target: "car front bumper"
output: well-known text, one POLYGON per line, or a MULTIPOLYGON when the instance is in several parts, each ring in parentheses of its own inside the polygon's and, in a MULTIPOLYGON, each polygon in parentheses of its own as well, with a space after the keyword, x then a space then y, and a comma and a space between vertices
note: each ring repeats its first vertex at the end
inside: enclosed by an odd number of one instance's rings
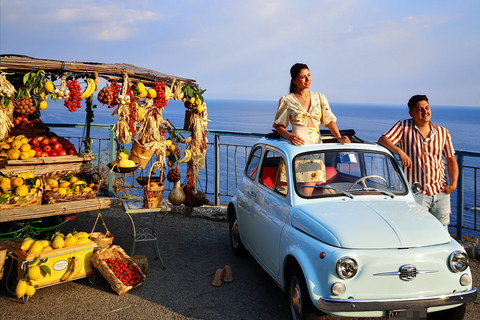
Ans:
POLYGON ((319 298, 318 305, 321 310, 331 312, 349 312, 372 311, 378 311, 399 310, 415 308, 424 308, 462 304, 476 300, 477 294, 477 290, 476 287, 468 291, 443 295, 409 298, 365 300, 357 299, 341 299, 319 298))

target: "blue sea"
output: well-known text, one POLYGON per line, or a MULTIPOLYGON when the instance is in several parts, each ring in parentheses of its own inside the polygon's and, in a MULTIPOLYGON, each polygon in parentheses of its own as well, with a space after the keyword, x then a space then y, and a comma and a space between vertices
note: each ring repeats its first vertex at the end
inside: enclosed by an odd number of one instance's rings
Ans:
MULTIPOLYGON (((272 129, 273 118, 276 110, 278 101, 256 100, 220 100, 212 99, 206 101, 209 123, 208 130, 233 131, 251 133, 269 133, 272 129)), ((399 120, 409 118, 407 105, 367 104, 359 104, 330 102, 331 109, 337 117, 337 126, 341 129, 354 129, 358 137, 371 141, 377 141, 379 137, 399 120)), ((450 131, 455 149, 459 150, 480 152, 480 139, 476 138, 476 133, 479 128, 480 114, 480 107, 444 106, 431 105, 433 123, 446 127, 450 131)), ((50 102, 48 108, 42 113, 41 120, 45 123, 68 123, 83 124, 85 120, 85 106, 71 114, 61 103, 50 102)), ((464 203, 466 208, 464 222, 472 226, 476 221, 473 216, 474 212, 469 208, 475 205, 474 196, 474 188, 479 192, 480 178, 474 175, 474 170, 467 168, 464 173, 464 203)), ((164 109, 163 116, 179 129, 183 128, 185 109, 182 102, 170 100, 164 109)), ((96 101, 93 125, 113 125, 118 117, 112 117, 113 109, 109 109, 96 101)), ((235 138, 222 136, 221 143, 253 142, 257 139, 235 138)), ((82 136, 82 129, 61 129, 61 135, 82 136)), ((480 159, 467 157, 463 165, 480 167, 480 159)), ((106 130, 92 130, 91 137, 108 138, 106 130)), ((455 223, 456 203, 456 191, 452 195, 452 223, 455 223)), ((207 175, 212 176, 212 169, 207 169, 211 172, 207 175)), ((479 221, 476 228, 480 228, 479 221)), ((475 204, 480 207, 480 202, 475 204)))

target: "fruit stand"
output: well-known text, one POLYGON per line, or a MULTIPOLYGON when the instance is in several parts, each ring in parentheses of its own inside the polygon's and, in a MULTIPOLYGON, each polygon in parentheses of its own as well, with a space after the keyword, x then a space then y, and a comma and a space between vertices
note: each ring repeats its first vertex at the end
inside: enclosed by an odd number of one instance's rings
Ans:
POLYGON ((109 208, 109 198, 85 196, 94 192, 85 184, 80 184, 75 191, 71 185, 66 191, 84 194, 86 199, 76 197, 83 202, 79 206, 76 201, 57 203, 45 202, 45 196, 41 204, 29 199, 53 187, 42 180, 51 172, 69 171, 74 173, 92 171, 91 161, 95 160, 91 152, 90 126, 93 121, 93 94, 98 91, 97 100, 107 108, 112 108, 114 116, 119 116, 114 128, 117 144, 117 159, 112 158, 108 168, 117 173, 131 172, 139 168, 143 169, 153 154, 156 158, 154 164, 168 180, 174 184, 173 194, 181 193, 179 198, 171 198, 174 204, 187 203, 187 215, 191 213, 191 200, 196 192, 195 180, 198 176, 198 171, 204 167, 206 144, 205 132, 207 120, 206 106, 202 95, 205 90, 200 90, 194 80, 172 76, 152 70, 121 63, 111 64, 84 62, 74 62, 40 59, 16 55, 0 55, 0 134, 0 181, 15 179, 18 174, 29 173, 43 181, 41 187, 27 185, 26 194, 17 194, 15 188, 4 182, 3 193, 0 197, 0 222, 12 221, 57 215, 67 215, 83 211, 109 208), (85 147, 78 146, 80 154, 68 140, 53 133, 40 120, 41 112, 48 112, 47 106, 50 101, 63 103, 71 114, 85 103, 86 115, 86 128, 82 143, 85 147), (186 129, 192 133, 188 139, 179 139, 169 124, 162 116, 162 109, 170 99, 183 100, 186 108, 186 129), (179 188, 180 173, 177 166, 181 163, 188 163, 187 188, 179 188), (107 82, 102 90, 96 87, 102 77, 107 82), (185 143, 185 156, 181 156, 179 143, 185 143), (128 144, 132 144, 131 153, 123 147, 128 144), (80 87, 84 80, 84 90, 80 87))
POLYGON ((191 216, 199 171, 205 166, 207 113, 203 93, 194 80, 172 76, 152 70, 121 63, 113 64, 48 60, 16 55, 0 55, 0 240, 15 239, 23 241, 20 249, 7 253, 8 257, 17 262, 17 283, 14 295, 28 301, 37 288, 85 277, 92 273, 92 263, 111 284, 113 289, 120 295, 141 284, 146 278, 130 257, 118 246, 103 246, 91 233, 84 237, 85 232, 73 231, 67 235, 49 232, 70 219, 77 213, 110 208, 110 198, 97 196, 105 179, 95 169, 91 146, 90 128, 93 121, 94 97, 118 119, 112 129, 115 135, 116 149, 109 147, 109 175, 127 173, 150 166, 146 183, 142 179, 144 198, 137 210, 125 209, 131 221, 134 242, 153 241, 156 256, 161 259, 154 228, 147 233, 136 227, 129 213, 146 212, 158 213, 170 211, 163 198, 164 178, 174 185, 167 199, 174 205, 185 204, 187 216, 191 216), (53 133, 41 120, 41 113, 47 112, 50 101, 63 104, 69 113, 74 113, 84 105, 86 113, 84 135, 79 146, 75 146, 66 138, 53 133), (192 134, 186 139, 178 135, 169 121, 163 119, 162 110, 169 100, 182 100, 186 109, 183 128, 192 134), (33 225, 38 218, 65 216, 64 221, 55 226, 39 228, 33 225), (2 233, 2 223, 18 222, 22 229, 2 233), (181 187, 179 166, 184 162, 187 167, 186 186, 181 187), (161 172, 158 180, 151 177, 153 168, 161 172), (106 84, 102 89, 98 88, 101 79, 106 84), (184 144, 183 156, 179 147, 180 143, 184 144), (131 150, 125 149, 131 144, 131 150))

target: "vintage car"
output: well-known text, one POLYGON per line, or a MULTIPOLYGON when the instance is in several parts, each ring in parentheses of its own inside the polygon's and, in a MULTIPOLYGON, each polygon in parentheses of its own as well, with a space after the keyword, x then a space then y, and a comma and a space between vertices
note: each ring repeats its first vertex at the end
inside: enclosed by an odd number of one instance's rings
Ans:
POLYGON ((289 293, 292 319, 304 319, 309 312, 344 317, 403 317, 415 319, 423 317, 446 319, 463 319, 466 303, 475 300, 478 291, 473 288, 468 256, 462 246, 454 240, 440 222, 416 203, 412 189, 408 184, 396 160, 388 150, 374 143, 365 142, 356 137, 353 130, 345 130, 344 134, 350 134, 351 144, 336 143, 323 131, 324 144, 296 146, 271 133, 253 145, 237 189, 228 206, 230 240, 233 252, 239 256, 247 250, 283 290, 289 293))

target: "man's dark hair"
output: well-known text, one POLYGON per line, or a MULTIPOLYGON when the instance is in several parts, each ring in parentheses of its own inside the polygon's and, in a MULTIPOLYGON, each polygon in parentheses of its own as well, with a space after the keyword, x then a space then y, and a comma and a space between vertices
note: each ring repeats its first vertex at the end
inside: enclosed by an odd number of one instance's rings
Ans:
POLYGON ((417 102, 422 101, 427 101, 428 103, 428 99, 426 95, 413 95, 409 100, 407 105, 408 105, 409 110, 411 110, 416 106, 417 102))

